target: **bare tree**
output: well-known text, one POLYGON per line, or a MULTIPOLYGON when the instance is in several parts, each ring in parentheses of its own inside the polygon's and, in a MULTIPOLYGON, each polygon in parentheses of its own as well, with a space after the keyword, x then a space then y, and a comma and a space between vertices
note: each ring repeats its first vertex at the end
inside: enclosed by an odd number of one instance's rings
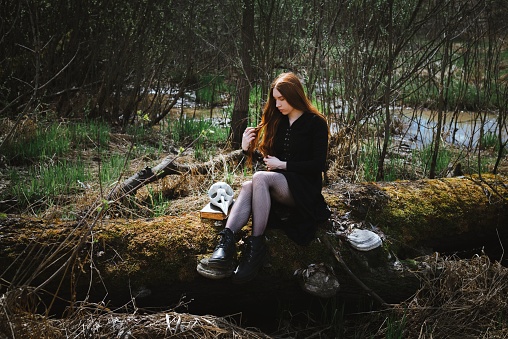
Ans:
POLYGON ((241 36, 240 61, 240 66, 235 98, 231 122, 231 128, 230 132, 233 149, 241 146, 242 134, 247 126, 249 113, 249 104, 252 76, 252 52, 254 48, 254 4, 253 0, 243 0, 242 13, 241 36))

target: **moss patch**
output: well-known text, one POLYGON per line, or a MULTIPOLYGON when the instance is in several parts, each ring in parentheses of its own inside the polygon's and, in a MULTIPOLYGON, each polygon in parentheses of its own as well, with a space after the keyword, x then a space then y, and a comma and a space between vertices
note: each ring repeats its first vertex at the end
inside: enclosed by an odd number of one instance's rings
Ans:
POLYGON ((106 244, 100 249, 105 254, 99 265, 115 277, 128 276, 139 284, 152 283, 150 284, 170 283, 174 281, 184 281, 194 279, 196 259, 199 254, 213 250, 217 230, 206 223, 200 220, 198 213, 192 213, 178 217, 162 217, 154 219, 136 220, 115 220, 104 224, 97 237, 99 243, 106 244), (121 252, 121 260, 111 260, 121 252))
POLYGON ((370 221, 378 226, 393 239, 409 246, 417 246, 432 238, 445 238, 449 236, 491 229, 498 227, 506 228, 508 190, 495 176, 483 176, 481 180, 477 177, 411 181, 399 181, 383 184, 382 189, 389 198, 386 203, 376 206, 376 213, 370 214, 370 221))

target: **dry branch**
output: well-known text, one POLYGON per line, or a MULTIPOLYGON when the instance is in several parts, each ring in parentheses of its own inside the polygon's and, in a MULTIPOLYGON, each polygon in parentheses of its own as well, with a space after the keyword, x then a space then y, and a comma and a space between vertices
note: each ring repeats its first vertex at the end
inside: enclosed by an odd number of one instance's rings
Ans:
POLYGON ((133 195, 142 187, 150 183, 154 182, 172 174, 207 174, 216 166, 225 162, 229 163, 233 162, 238 163, 241 159, 242 155, 241 151, 237 150, 224 155, 221 155, 209 161, 195 165, 181 164, 175 161, 177 157, 172 155, 166 157, 157 165, 152 168, 147 167, 127 179, 122 183, 113 189, 108 198, 110 200, 114 200, 119 197, 126 195, 133 195))
POLYGON ((176 312, 172 310, 164 311, 153 314, 143 314, 114 312, 99 304, 91 304, 85 303, 77 307, 75 311, 65 318, 53 319, 22 312, 18 313, 6 312, 10 305, 8 299, 2 299, 0 303, 0 337, 6 335, 18 338, 50 338, 55 339, 62 338, 170 338, 237 338, 262 339, 270 337, 253 328, 245 329, 235 324, 233 319, 208 315, 202 316, 176 312))

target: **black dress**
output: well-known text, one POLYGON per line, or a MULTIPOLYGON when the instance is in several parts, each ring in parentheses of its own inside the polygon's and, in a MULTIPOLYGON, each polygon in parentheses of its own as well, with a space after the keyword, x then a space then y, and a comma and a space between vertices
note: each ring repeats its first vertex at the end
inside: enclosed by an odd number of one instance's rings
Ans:
POLYGON ((328 219, 331 214, 321 193, 323 173, 326 169, 326 163, 328 147, 328 129, 326 121, 314 114, 305 111, 290 127, 288 116, 284 116, 279 124, 274 141, 274 154, 270 154, 287 163, 286 170, 277 171, 285 176, 290 190, 296 203, 296 207, 291 209, 283 216, 280 212, 280 206, 272 204, 268 226, 282 228, 286 231, 287 235, 298 244, 307 245, 314 237, 317 226, 328 219))

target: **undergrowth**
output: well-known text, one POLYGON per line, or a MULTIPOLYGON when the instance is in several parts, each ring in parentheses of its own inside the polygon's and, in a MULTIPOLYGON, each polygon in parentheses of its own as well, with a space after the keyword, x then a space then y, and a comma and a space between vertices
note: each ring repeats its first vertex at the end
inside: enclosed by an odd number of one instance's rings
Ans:
MULTIPOLYGON (((153 166, 169 153, 176 156, 191 142, 194 161, 206 161, 221 151, 227 139, 228 128, 211 120, 186 118, 180 121, 173 121, 161 129, 152 129, 144 127, 129 128, 129 138, 119 137, 113 143, 111 139, 115 133, 108 125, 98 121, 80 122, 38 122, 28 119, 18 126, 17 137, 11 139, 3 145, 3 155, 8 167, 1 178, 6 184, 0 192, 0 200, 5 202, 3 209, 7 212, 23 211, 28 209, 32 213, 40 213, 58 201, 60 196, 78 195, 87 193, 94 194, 99 190, 104 193, 120 180, 133 174, 133 167, 153 166)), ((161 197, 155 199, 153 207, 155 216, 163 213, 166 203, 161 197)))

